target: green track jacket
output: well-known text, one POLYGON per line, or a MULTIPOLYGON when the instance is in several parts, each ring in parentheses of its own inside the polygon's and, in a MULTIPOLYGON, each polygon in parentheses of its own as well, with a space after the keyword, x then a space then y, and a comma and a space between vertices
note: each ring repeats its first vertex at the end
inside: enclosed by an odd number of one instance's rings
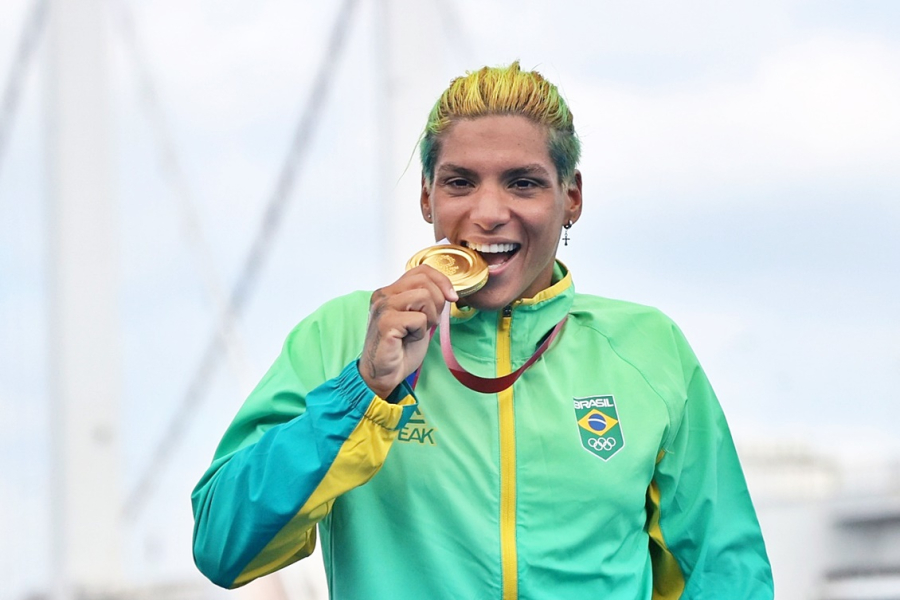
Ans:
POLYGON ((772 599, 773 582, 762 537, 725 419, 707 379, 677 326, 653 308, 574 293, 570 275, 557 265, 555 284, 532 299, 520 300, 502 312, 455 311, 451 327, 455 355, 467 370, 487 378, 506 374, 525 362, 552 327, 565 317, 565 327, 546 353, 509 389, 498 394, 478 394, 457 383, 444 364, 436 333, 424 362, 414 394, 405 382, 386 400, 369 391, 355 366, 365 338, 370 293, 359 292, 329 302, 292 330, 278 359, 241 408, 217 449, 214 461, 193 492, 195 561, 202 572, 221 587, 237 587, 311 554, 319 534, 331 597, 339 600, 400 599, 496 600, 623 599, 772 599))

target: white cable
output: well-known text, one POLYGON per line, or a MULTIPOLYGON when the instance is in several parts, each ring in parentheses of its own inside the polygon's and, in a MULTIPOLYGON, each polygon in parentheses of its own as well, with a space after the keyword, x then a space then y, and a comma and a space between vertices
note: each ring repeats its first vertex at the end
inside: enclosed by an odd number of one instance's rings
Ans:
MULTIPOLYGON (((307 101, 301 115, 274 189, 265 209, 261 223, 230 296, 229 306, 232 314, 239 317, 253 292, 259 273, 268 257, 277 234, 299 170, 308 152, 315 127, 321 122, 319 116, 336 70, 336 65, 343 52, 351 17, 359 0, 344 0, 341 7, 307 101)), ((200 403, 218 367, 222 354, 222 341, 217 332, 208 343, 193 377, 162 438, 154 449, 148 467, 126 498, 122 515, 127 519, 135 519, 154 490, 160 475, 171 459, 174 449, 181 440, 190 420, 200 403)))
POLYGON ((115 3, 118 9, 117 14, 122 36, 137 74, 142 103, 150 120, 164 173, 174 189, 185 235, 197 258, 196 267, 207 295, 214 306, 218 333, 223 343, 230 366, 242 395, 249 393, 253 385, 249 360, 237 328, 236 319, 217 271, 209 243, 204 236, 193 195, 173 141, 150 70, 141 50, 130 8, 125 0, 115 3))
POLYGON ((47 12, 47 0, 35 0, 24 23, 14 59, 9 74, 0 106, 0 173, 2 173, 3 160, 12 129, 20 95, 27 74, 27 70, 34 54, 45 25, 47 12))

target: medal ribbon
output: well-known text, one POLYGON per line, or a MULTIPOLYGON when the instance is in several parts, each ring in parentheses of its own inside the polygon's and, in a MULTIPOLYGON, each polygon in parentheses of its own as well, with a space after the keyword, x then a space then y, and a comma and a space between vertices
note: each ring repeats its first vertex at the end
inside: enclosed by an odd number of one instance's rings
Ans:
POLYGON ((470 389, 483 393, 497 393, 510 387, 547 349, 563 327, 566 319, 565 317, 556 325, 530 358, 517 370, 504 376, 496 378, 486 378, 475 375, 465 370, 456 359, 452 348, 450 336, 450 303, 446 303, 441 315, 440 323, 441 335, 441 348, 444 359, 451 373, 459 382, 470 389))

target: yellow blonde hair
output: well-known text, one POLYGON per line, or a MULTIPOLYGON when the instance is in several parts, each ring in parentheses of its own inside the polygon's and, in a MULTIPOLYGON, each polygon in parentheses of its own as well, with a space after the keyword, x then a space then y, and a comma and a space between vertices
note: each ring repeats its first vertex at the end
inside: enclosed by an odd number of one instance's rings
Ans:
POLYGON ((454 79, 435 104, 430 114, 420 145, 420 155, 424 177, 429 184, 433 181, 434 169, 440 150, 441 136, 454 121, 489 115, 523 115, 548 129, 548 148, 551 159, 556 167, 560 183, 571 183, 580 155, 580 144, 574 129, 572 114, 556 86, 535 71, 521 71, 519 61, 505 67, 486 67, 454 79))

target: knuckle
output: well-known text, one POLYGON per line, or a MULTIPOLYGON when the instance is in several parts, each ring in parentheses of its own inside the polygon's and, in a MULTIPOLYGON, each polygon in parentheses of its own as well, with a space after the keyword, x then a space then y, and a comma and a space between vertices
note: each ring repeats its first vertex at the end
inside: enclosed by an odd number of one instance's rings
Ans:
POLYGON ((375 290, 372 294, 370 298, 370 306, 374 306, 378 304, 383 302, 387 295, 384 291, 384 288, 380 288, 375 290))
POLYGON ((370 304, 370 317, 371 321, 378 321, 385 309, 384 301, 378 301, 380 302, 370 304))

